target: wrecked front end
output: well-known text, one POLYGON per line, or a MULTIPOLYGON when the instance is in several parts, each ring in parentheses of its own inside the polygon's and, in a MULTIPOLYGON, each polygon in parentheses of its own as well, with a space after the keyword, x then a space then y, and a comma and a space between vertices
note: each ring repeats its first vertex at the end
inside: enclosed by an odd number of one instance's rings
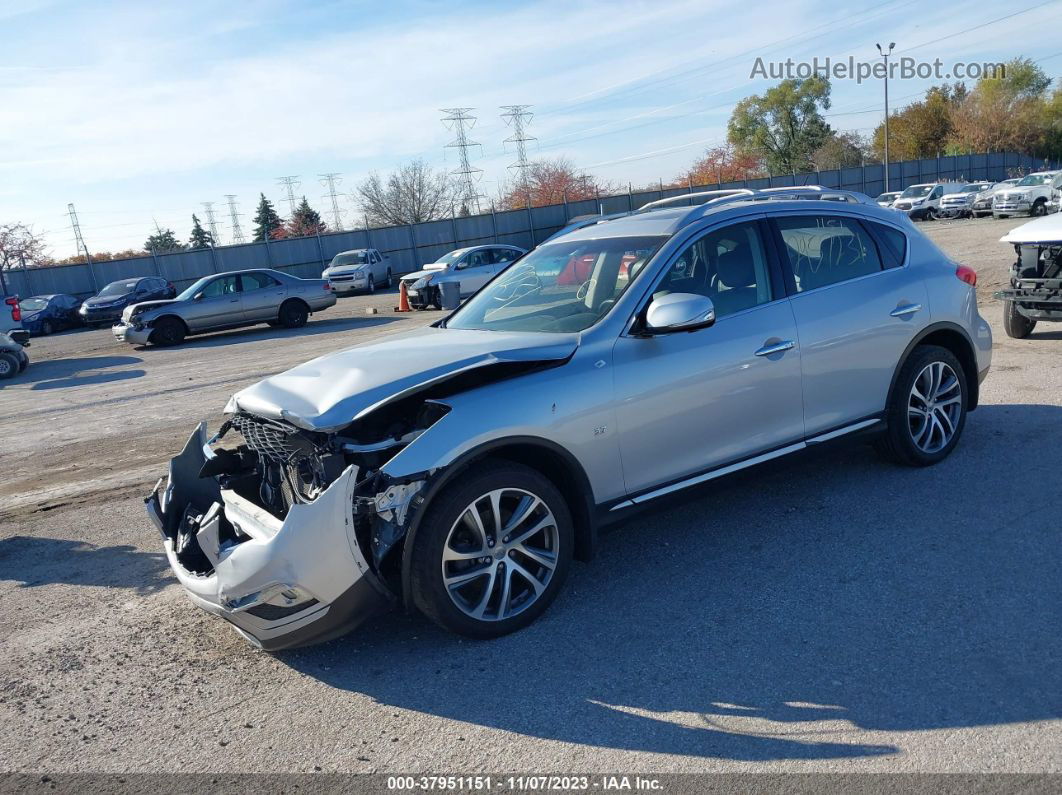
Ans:
POLYGON ((384 475, 379 468, 448 411, 442 403, 421 400, 415 408, 401 401, 335 432, 307 431, 289 423, 237 410, 208 441, 205 425, 198 426, 181 454, 171 460, 166 487, 160 482, 146 500, 148 513, 161 532, 170 566, 196 605, 231 622, 242 636, 263 649, 275 650, 321 642, 339 636, 393 605, 401 591, 400 546, 425 479, 418 476, 399 482, 384 475))

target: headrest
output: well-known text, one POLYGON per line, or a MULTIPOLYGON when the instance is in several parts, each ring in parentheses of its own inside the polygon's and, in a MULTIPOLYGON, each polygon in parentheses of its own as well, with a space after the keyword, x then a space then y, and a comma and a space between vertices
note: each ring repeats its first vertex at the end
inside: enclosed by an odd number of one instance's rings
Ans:
POLYGON ((747 247, 740 246, 731 251, 718 255, 717 260, 717 271, 719 279, 725 287, 732 288, 746 287, 755 285, 756 279, 755 267, 747 247))

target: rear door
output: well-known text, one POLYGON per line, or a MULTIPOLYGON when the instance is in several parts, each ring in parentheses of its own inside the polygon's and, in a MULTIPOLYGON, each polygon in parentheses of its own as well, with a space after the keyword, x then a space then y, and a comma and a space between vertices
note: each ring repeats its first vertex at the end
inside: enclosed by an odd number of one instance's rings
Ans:
POLYGON ((466 255, 457 266, 456 270, 460 284, 460 295, 466 296, 478 291, 489 279, 492 274, 492 264, 491 249, 486 248, 473 251, 466 255))
POLYGON ((885 223, 863 221, 856 217, 830 213, 774 215, 771 221, 786 272, 802 352, 804 420, 807 435, 811 437, 880 415, 884 410, 890 383, 898 362, 917 331, 927 323, 930 313, 925 282, 909 268, 906 233, 885 223))
POLYGON ((491 275, 493 276, 503 271, 515 260, 521 255, 518 251, 510 248, 499 247, 492 249, 492 256, 491 275))
POLYGON ((273 276, 264 272, 250 272, 239 275, 243 317, 250 322, 261 322, 274 320, 278 317, 280 305, 287 296, 286 286, 273 276))
POLYGON ((238 325, 244 321, 238 275, 232 274, 217 277, 206 284, 192 300, 181 304, 181 314, 192 331, 231 325, 238 325))

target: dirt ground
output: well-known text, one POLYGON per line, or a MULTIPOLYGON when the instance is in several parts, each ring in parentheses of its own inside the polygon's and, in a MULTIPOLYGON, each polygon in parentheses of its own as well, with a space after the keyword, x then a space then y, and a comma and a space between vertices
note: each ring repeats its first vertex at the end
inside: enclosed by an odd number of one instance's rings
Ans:
POLYGON ((272 655, 253 650, 223 624, 191 606, 171 576, 140 500, 200 420, 217 427, 228 396, 265 376, 358 341, 432 322, 438 313, 394 314, 395 294, 347 298, 294 332, 263 327, 196 338, 176 349, 140 349, 116 343, 107 330, 65 333, 32 341, 30 370, 0 387, 0 742, 4 769, 26 771, 605 771, 839 770, 846 771, 1062 771, 1062 544, 1060 491, 1028 477, 1062 442, 1062 329, 1041 325, 1027 341, 1005 338, 993 291, 1005 283, 1013 252, 997 239, 1022 220, 981 219, 920 225, 954 259, 977 269, 979 302, 996 335, 993 368, 957 452, 939 466, 917 472, 882 464, 861 445, 779 461, 720 481, 691 503, 646 515, 606 537, 598 560, 576 566, 564 594, 544 618, 527 630, 492 643, 462 642, 415 616, 387 615, 351 636, 320 647, 272 655))

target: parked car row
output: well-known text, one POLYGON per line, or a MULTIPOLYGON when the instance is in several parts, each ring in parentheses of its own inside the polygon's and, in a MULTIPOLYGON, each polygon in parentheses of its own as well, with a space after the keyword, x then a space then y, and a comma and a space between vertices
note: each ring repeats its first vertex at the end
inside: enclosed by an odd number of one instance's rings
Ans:
POLYGON ((1044 171, 996 182, 985 181, 921 183, 909 186, 902 192, 888 192, 880 194, 875 200, 878 205, 907 213, 913 220, 978 217, 990 214, 998 218, 1006 218, 1015 215, 1042 216, 1059 210, 1062 193, 1062 171, 1044 171))

